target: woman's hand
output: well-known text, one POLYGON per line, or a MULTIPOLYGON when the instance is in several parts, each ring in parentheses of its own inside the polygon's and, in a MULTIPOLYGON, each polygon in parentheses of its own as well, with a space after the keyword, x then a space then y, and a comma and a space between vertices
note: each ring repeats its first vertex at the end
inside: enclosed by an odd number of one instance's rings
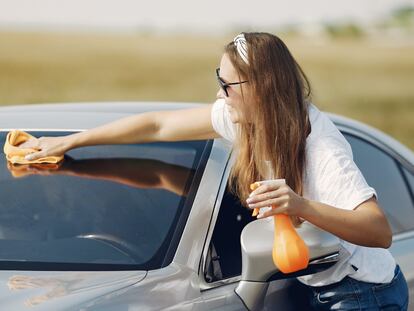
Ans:
POLYGON ((285 214, 291 216, 296 216, 301 217, 304 207, 306 206, 307 200, 297 194, 286 184, 284 179, 278 179, 274 180, 268 180, 259 182, 260 186, 252 192, 246 201, 251 209, 271 206, 275 208, 258 215, 258 218, 263 218, 278 214, 285 214))
POLYGON ((28 154, 25 158, 30 161, 49 156, 59 156, 63 154, 70 149, 70 145, 66 136, 62 136, 60 137, 48 137, 32 138, 18 146, 20 148, 29 149, 27 148, 39 150, 39 151, 28 154))

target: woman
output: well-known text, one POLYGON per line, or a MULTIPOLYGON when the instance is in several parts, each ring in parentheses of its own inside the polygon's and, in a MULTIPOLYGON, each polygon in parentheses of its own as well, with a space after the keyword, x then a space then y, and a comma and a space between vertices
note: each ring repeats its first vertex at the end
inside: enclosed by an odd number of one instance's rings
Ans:
POLYGON ((408 292, 405 279, 390 253, 386 250, 391 244, 392 234, 388 223, 377 202, 375 190, 368 185, 353 161, 350 146, 328 118, 310 103, 310 87, 305 75, 282 41, 274 35, 263 33, 245 33, 238 36, 226 46, 217 74, 220 87, 216 103, 200 108, 176 111, 150 112, 125 118, 85 132, 57 138, 44 137, 25 143, 22 147, 34 147, 40 151, 30 155, 29 160, 51 155, 60 155, 71 149, 87 145, 206 139, 221 136, 233 142, 237 153, 237 160, 232 170, 230 180, 234 190, 242 202, 250 208, 259 208, 273 205, 277 207, 261 213, 258 217, 267 217, 280 213, 290 215, 297 225, 305 220, 339 237, 341 242, 340 261, 324 272, 298 278, 310 288, 312 303, 318 310, 376 310, 389 307, 393 310, 406 310, 408 302, 408 292), (269 178, 273 181, 262 184, 249 195, 249 186, 252 182, 269 178), (285 178, 286 183, 275 180, 285 178))

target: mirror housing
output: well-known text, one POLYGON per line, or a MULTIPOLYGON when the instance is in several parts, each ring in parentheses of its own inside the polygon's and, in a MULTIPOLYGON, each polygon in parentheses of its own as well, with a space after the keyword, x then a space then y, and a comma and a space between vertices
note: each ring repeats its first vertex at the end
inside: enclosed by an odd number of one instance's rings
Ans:
POLYGON ((269 282, 274 280, 312 274, 325 270, 335 264, 339 258, 339 238, 327 232, 322 230, 308 222, 304 222, 300 227, 296 228, 297 232, 305 242, 309 249, 310 260, 307 268, 294 273, 285 274, 278 270, 273 262, 272 255, 274 232, 273 216, 263 219, 259 219, 248 224, 243 230, 241 236, 242 266, 242 274, 238 287, 234 290, 249 310, 260 310, 262 309, 269 282))

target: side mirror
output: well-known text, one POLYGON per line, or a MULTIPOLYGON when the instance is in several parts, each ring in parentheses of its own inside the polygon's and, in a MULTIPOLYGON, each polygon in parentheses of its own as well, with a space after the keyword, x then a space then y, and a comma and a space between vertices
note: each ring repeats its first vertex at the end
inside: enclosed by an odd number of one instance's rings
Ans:
POLYGON ((235 291, 248 309, 253 311, 262 309, 269 282, 274 280, 312 274, 325 270, 335 264, 339 258, 339 239, 335 236, 307 222, 303 223, 300 227, 296 229, 309 248, 310 254, 310 261, 307 268, 294 273, 284 274, 276 268, 272 259, 272 255, 274 230, 273 217, 252 221, 243 230, 241 236, 242 264, 242 272, 241 279, 238 286, 235 291))

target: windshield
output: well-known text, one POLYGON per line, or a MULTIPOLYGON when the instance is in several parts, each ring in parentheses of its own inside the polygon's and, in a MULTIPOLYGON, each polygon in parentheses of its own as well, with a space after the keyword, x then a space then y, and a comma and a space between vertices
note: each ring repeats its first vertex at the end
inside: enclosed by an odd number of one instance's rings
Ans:
MULTIPOLYGON (((172 259, 190 209, 212 145, 212 141, 192 141, 185 142, 98 146, 75 149, 67 153, 63 162, 57 165, 10 165, 3 154, 0 160, 0 269, 103 270, 132 269, 155 269, 167 265, 172 259)), ((35 137, 65 135, 71 133, 31 132, 35 137)), ((0 132, 0 144, 4 144, 6 133, 0 132)))

